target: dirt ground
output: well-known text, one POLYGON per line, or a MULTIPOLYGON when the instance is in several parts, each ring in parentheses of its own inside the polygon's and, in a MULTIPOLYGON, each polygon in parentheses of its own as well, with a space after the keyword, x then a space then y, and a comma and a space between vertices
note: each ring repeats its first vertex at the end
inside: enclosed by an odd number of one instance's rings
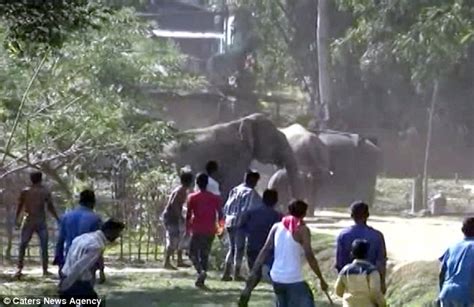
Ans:
MULTIPOLYGON (((434 260, 441 256, 448 246, 463 238, 462 237, 461 228, 462 217, 438 217, 406 218, 390 216, 371 216, 369 222, 371 226, 381 231, 385 237, 389 259, 398 265, 414 261, 429 261, 434 260)), ((343 213, 330 211, 319 211, 316 218, 309 220, 312 229, 316 232, 337 235, 341 229, 352 224, 352 220, 349 218, 347 213, 343 213)))

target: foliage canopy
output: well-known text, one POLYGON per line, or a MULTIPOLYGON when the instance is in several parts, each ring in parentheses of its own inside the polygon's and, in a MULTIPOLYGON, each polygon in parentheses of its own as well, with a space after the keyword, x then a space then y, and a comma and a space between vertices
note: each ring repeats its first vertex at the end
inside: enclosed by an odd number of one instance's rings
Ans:
MULTIPOLYGON (((24 165, 39 168, 60 178, 63 170, 82 170, 94 175, 111 167, 114 161, 124 155, 131 160, 136 170, 147 171, 149 167, 158 165, 161 146, 173 137, 173 131, 168 123, 148 117, 145 107, 147 103, 155 103, 146 94, 145 89, 150 87, 164 89, 191 89, 202 84, 202 80, 183 73, 182 65, 183 58, 171 44, 153 39, 149 36, 147 27, 136 19, 133 11, 125 9, 109 13, 105 19, 101 16, 89 21, 101 25, 69 36, 53 49, 45 48, 41 58, 9 56, 6 49, 0 50, 0 64, 3 68, 0 72, 0 130, 6 135, 14 133, 10 146, 0 143, 0 152, 7 157, 4 167, 8 172, 22 169, 24 165)), ((8 39, 8 27, 2 27, 1 39, 8 39)))
POLYGON ((474 41, 474 6, 471 1, 457 0, 448 0, 392 1, 384 0, 376 1, 354 0, 339 0, 341 7, 351 12, 355 19, 354 26, 347 31, 345 37, 335 42, 336 49, 346 44, 351 49, 357 49, 364 46, 363 50, 362 65, 369 66, 373 64, 378 65, 392 61, 409 67, 411 77, 415 82, 426 81, 439 77, 447 75, 454 66, 466 58, 468 48, 474 41))

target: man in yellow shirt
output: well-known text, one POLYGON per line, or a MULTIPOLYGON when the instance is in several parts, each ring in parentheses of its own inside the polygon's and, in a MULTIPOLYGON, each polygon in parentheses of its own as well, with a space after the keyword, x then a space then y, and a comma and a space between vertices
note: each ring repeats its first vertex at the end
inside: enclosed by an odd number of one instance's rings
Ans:
POLYGON ((367 241, 358 239, 353 242, 352 249, 353 262, 347 265, 340 271, 335 287, 336 294, 343 299, 343 307, 385 307, 386 303, 382 291, 380 274, 375 266, 366 260, 370 245, 367 241))

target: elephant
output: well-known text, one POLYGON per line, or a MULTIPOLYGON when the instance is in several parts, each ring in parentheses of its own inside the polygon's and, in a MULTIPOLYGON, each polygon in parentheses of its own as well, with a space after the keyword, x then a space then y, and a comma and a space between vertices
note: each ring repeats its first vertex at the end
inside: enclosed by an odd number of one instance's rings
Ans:
POLYGON ((231 189, 242 182, 244 173, 250 166, 253 160, 266 164, 273 164, 287 170, 292 196, 299 197, 298 169, 294 154, 284 134, 277 129, 273 123, 262 114, 256 113, 233 121, 203 128, 184 131, 178 138, 182 140, 174 141, 164 147, 165 159, 179 167, 190 166, 193 172, 201 171, 207 161, 214 160, 218 162, 219 168, 218 180, 220 184, 222 194, 225 199, 231 189))
MULTIPOLYGON (((361 200, 369 203, 373 202, 375 195, 375 189, 377 174, 380 166, 381 156, 381 151, 373 141, 356 134, 347 133, 327 130, 319 133, 318 137, 327 148, 329 155, 329 165, 330 173, 326 174, 321 177, 319 186, 316 188, 312 182, 305 181, 305 190, 318 189, 315 199, 311 202, 321 206, 335 206, 346 205, 356 200, 361 200)), ((280 194, 285 195, 287 193, 288 181, 285 170, 278 170, 270 179, 268 186, 277 190, 280 194)))
POLYGON ((375 198, 375 191, 378 172, 381 166, 382 152, 378 146, 376 140, 367 138, 360 135, 356 134, 327 130, 319 134, 319 137, 329 149, 331 168, 334 174, 326 178, 323 184, 317 201, 323 205, 346 205, 354 201, 359 200, 372 204, 375 198))
MULTIPOLYGON (((317 135, 307 130, 302 126, 298 124, 294 124, 280 130, 286 137, 295 155, 297 162, 299 172, 300 180, 302 187, 303 198, 309 202, 311 208, 314 207, 314 202, 316 199, 317 192, 324 176, 330 175, 329 154, 328 147, 319 139, 317 135)), ((286 170, 279 170, 274 177, 272 177, 269 183, 269 188, 276 189, 279 193, 280 204, 286 204, 290 201, 289 196, 288 189, 283 187, 288 185, 286 178, 286 170)), ((309 210, 310 214, 315 210, 309 210)))

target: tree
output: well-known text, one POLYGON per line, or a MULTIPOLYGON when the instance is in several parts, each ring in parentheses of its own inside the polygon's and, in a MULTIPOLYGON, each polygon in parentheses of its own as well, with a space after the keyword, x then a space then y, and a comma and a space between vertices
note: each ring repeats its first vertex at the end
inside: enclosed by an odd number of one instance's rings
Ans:
POLYGON ((460 0, 440 1, 434 0, 412 1, 375 1, 353 0, 340 0, 339 2, 343 8, 350 10, 356 17, 354 26, 347 31, 346 36, 336 42, 336 52, 344 48, 361 48, 364 54, 361 65, 371 66, 376 65, 380 67, 380 63, 390 63, 407 67, 412 83, 418 89, 418 94, 426 101, 430 100, 426 148, 423 166, 425 205, 427 200, 428 192, 429 160, 433 116, 436 112, 436 108, 439 97, 439 89, 459 63, 463 62, 468 56, 469 48, 474 42, 474 5, 467 1, 460 0))
POLYGON ((57 181, 66 193, 70 190, 64 174, 69 171, 75 173, 80 171, 95 175, 108 167, 97 161, 112 160, 125 154, 132 160, 136 171, 145 172, 151 167, 158 167, 161 146, 173 137, 173 129, 165 122, 148 117, 146 109, 149 99, 142 88, 153 87, 168 89, 189 89, 202 84, 202 80, 183 73, 181 64, 183 59, 171 44, 151 39, 146 26, 138 22, 130 9, 109 13, 106 19, 94 20, 100 27, 69 36, 59 48, 46 50, 40 58, 29 56, 16 57, 8 55, 4 50, 0 51, 0 62, 3 68, 0 72, 0 111, 2 131, 15 131, 7 144, 0 144, 0 153, 5 156, 1 178, 29 167, 41 169, 57 181))
POLYGON ((329 0, 319 0, 318 5, 317 39, 318 58, 319 86, 320 99, 319 100, 319 113, 317 118, 321 119, 322 127, 326 126, 329 119, 329 106, 332 102, 332 82, 331 74, 332 74, 330 66, 331 62, 330 49, 330 33, 329 26, 330 28, 329 13, 330 5, 329 0))
POLYGON ((33 0, 24 0, 20 1, 8 1, 0 3, 0 20, 5 31, 4 42, 7 49, 12 52, 18 55, 32 55, 43 52, 48 49, 53 48, 60 48, 70 35, 77 31, 87 31, 90 27, 97 28, 102 18, 105 18, 108 11, 98 4, 92 1, 83 0, 77 1, 55 1, 33 0))

